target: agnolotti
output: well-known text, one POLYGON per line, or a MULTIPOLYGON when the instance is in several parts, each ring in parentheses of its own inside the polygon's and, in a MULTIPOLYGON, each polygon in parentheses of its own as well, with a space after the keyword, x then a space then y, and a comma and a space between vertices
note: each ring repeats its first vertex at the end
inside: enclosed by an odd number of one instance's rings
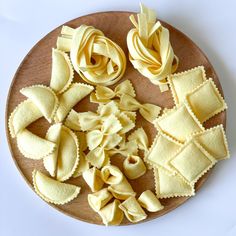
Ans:
POLYGON ((8 121, 8 125, 11 137, 14 138, 16 137, 18 133, 24 129, 32 123, 42 117, 43 115, 41 111, 34 103, 34 102, 29 99, 25 100, 18 105, 11 114, 8 121))
POLYGON ((52 48, 52 70, 51 74, 50 87, 57 93, 55 94, 60 94, 67 90, 69 86, 70 86, 72 82, 74 77, 74 73, 72 65, 69 56, 64 52, 60 50, 52 48))
POLYGON ((17 136, 17 145, 21 153, 27 158, 34 159, 36 160, 41 159, 50 154, 53 153, 56 148, 56 143, 49 141, 38 136, 26 129, 23 129, 17 136))
POLYGON ((57 108, 59 104, 58 99, 56 95, 51 88, 48 87, 43 85, 32 85, 34 86, 26 87, 20 90, 21 93, 32 101, 39 109, 47 120, 51 123, 53 119, 56 112, 57 108))
POLYGON ((94 88, 91 86, 86 84, 80 83, 72 83, 68 89, 63 93, 59 96, 59 106, 56 112, 55 118, 54 118, 56 122, 61 122, 65 119, 67 115, 74 106, 80 101, 84 98, 91 93, 94 88))
POLYGON ((37 194, 44 200, 50 203, 61 205, 65 204, 71 201, 78 196, 79 193, 81 188, 77 186, 65 183, 62 183, 47 176, 40 172, 41 171, 34 170, 32 174, 34 188, 37 194))

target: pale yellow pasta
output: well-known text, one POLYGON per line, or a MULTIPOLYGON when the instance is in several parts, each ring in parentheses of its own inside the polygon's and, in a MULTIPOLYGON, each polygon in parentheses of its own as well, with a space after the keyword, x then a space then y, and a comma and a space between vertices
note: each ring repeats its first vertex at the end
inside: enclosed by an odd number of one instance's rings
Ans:
POLYGON ((188 104, 191 108, 194 113, 201 122, 203 122, 209 119, 215 115, 228 108, 224 100, 212 79, 208 79, 210 80, 207 80, 196 88, 193 91, 186 95, 186 99, 188 104), (207 98, 207 103, 206 101, 207 98))
POLYGON ((52 70, 51 74, 50 87, 58 94, 60 94, 64 92, 69 87, 72 82, 74 75, 74 73, 73 68, 68 55, 64 52, 60 50, 52 48, 52 70))
POLYGON ((96 212, 97 212, 107 204, 113 197, 111 193, 109 192, 107 188, 104 188, 99 191, 91 194, 88 194, 88 202, 91 208, 96 212))
POLYGON ((162 210, 164 208, 158 199, 155 195, 151 190, 146 190, 140 195, 138 199, 137 199, 140 205, 144 208, 150 212, 156 212, 162 210))
POLYGON ((82 131, 90 131, 96 129, 100 129, 102 124, 102 118, 99 114, 89 111, 87 112, 81 112, 77 113, 77 115, 78 121, 82 131))
POLYGON ((135 122, 132 121, 126 113, 122 112, 116 117, 119 119, 119 120, 122 126, 122 128, 119 132, 119 134, 124 134, 128 132, 134 128, 135 126, 135 122))
POLYGON ((169 136, 166 135, 160 131, 159 131, 151 147, 146 155, 144 159, 145 161, 155 167, 159 167, 167 169, 167 170, 171 171, 171 169, 168 163, 168 162, 182 145, 182 144, 178 142, 169 136))
MULTIPOLYGON (((123 156, 133 155, 137 155, 138 151, 138 149, 137 142, 134 140, 132 140, 127 142, 123 141, 123 142, 121 141, 119 145, 119 148, 115 148, 108 150, 109 155, 112 155, 119 154, 123 156)), ((125 140, 124 138, 123 140, 125 140)))
POLYGON ((146 133, 142 127, 135 130, 135 131, 128 136, 128 140, 131 141, 135 141, 137 144, 139 149, 144 151, 147 152, 149 144, 148 138, 146 133))
POLYGON ((8 125, 10 133, 12 138, 15 138, 18 133, 24 129, 29 125, 43 116, 43 115, 39 108, 29 99, 27 99, 18 105, 11 114, 8 121, 8 125))
POLYGON ((131 80, 126 80, 122 82, 115 87, 114 91, 111 89, 107 87, 103 86, 100 85, 96 86, 96 90, 94 94, 91 94, 92 98, 93 101, 98 103, 102 102, 100 103, 108 102, 115 97, 119 97, 123 94, 126 94, 131 96, 134 97, 136 96, 135 91, 131 82, 129 81, 131 80), (95 95, 95 99, 93 99, 94 97, 95 95))
POLYGON ((146 173, 146 167, 142 159, 138 156, 132 155, 130 155, 124 160, 123 165, 123 170, 125 175, 130 179, 136 179, 140 177, 146 173))
POLYGON ((208 151, 215 159, 220 160, 226 159, 229 158, 229 151, 227 142, 224 130, 223 125, 218 125, 199 133, 195 134, 194 135, 194 139, 195 139, 200 143, 202 147, 208 151))
POLYGON ((57 174, 56 176, 58 181, 64 181, 68 179, 72 176, 76 169, 78 165, 79 161, 79 144, 78 139, 74 132, 72 131, 68 128, 64 126, 62 126, 60 140, 59 149, 58 147, 57 167, 57 174))
POLYGON ((26 157, 32 159, 41 159, 50 154, 56 149, 56 145, 55 143, 42 138, 30 132, 29 130, 25 129, 24 129, 17 134, 17 145, 21 153, 26 157))
POLYGON ((101 172, 97 168, 93 167, 87 170, 82 173, 83 178, 90 188, 92 192, 96 192, 103 188, 104 183, 101 178, 101 172))
POLYGON ((173 169, 175 171, 188 183, 192 185, 194 185, 200 177, 210 169, 216 162, 216 161, 198 142, 194 140, 190 140, 190 141, 184 144, 169 162, 170 165, 173 169))
POLYGON ((68 89, 69 90, 67 90, 59 96, 59 106, 56 112, 55 118, 54 118, 56 122, 62 122, 70 111, 75 105, 89 94, 91 93, 94 88, 91 86, 86 84, 78 83, 72 83, 68 89))
POLYGON ((65 204, 71 201, 75 198, 76 198, 79 193, 81 188, 77 186, 65 183, 62 183, 51 178, 41 173, 40 171, 34 170, 32 174, 34 188, 36 192, 41 198, 50 203, 61 205, 65 204))
POLYGON ((108 190, 111 192, 114 197, 120 200, 124 200, 130 197, 131 196, 135 196, 136 194, 133 189, 132 187, 125 177, 123 177, 122 181, 118 184, 113 184, 109 186, 108 185, 108 190))
POLYGON ((120 107, 124 110, 130 111, 134 111, 138 110, 139 112, 143 117, 143 118, 152 123, 159 115, 161 110, 161 107, 158 106, 153 104, 146 103, 142 104, 136 100, 136 99, 129 95, 125 94, 121 96, 120 101, 120 107))
POLYGON ((154 122, 155 127, 170 136, 171 136, 180 142, 184 142, 187 138, 187 137, 191 135, 195 132, 203 131, 205 129, 202 125, 198 120, 190 109, 185 104, 181 104, 180 106, 175 107, 172 109, 163 114, 161 117, 157 118, 154 122))
POLYGON ((56 148, 53 153, 50 154, 45 157, 44 157, 43 161, 45 169, 47 170, 52 177, 55 177, 56 175, 57 168, 58 152, 60 143, 61 131, 62 126, 59 122, 58 124, 51 125, 47 132, 45 138, 50 141, 55 143, 57 145, 56 148))
POLYGON ((122 182, 124 176, 123 175, 123 174, 117 166, 111 165, 106 165, 108 166, 104 166, 101 170, 101 176, 103 181, 107 184, 112 185, 121 183, 121 180, 122 182))
POLYGON ((96 147, 96 148, 90 151, 86 156, 86 160, 93 166, 94 166, 99 169, 108 164, 109 164, 110 161, 109 156, 107 152, 104 147, 96 147))
POLYGON ((129 51, 129 59, 133 65, 139 72, 150 80, 153 84, 160 85, 162 91, 168 90, 168 86, 166 84, 166 77, 177 69, 178 65, 178 58, 174 53, 172 47, 170 43, 169 34, 169 30, 161 25, 160 21, 156 21, 156 15, 154 11, 145 7, 145 6, 141 4, 141 12, 137 15, 138 21, 137 23, 133 15, 129 16, 131 21, 135 27, 128 32, 127 37, 127 44, 129 51))
POLYGON ((122 211, 119 207, 120 203, 120 201, 116 199, 111 203, 110 203, 104 207, 100 210, 99 209, 98 213, 101 217, 103 222, 106 226, 113 225, 119 225, 122 221, 124 216, 122 211))
POLYGON ((82 130, 79 123, 79 115, 77 114, 80 114, 73 109, 71 109, 70 113, 68 115, 65 120, 64 125, 71 129, 75 131, 79 131, 82 130))
POLYGON ((39 109, 47 120, 51 123, 54 117, 54 116, 59 104, 58 99, 56 95, 51 88, 48 87, 43 85, 32 85, 34 86, 26 87, 20 90, 21 93, 32 101, 39 109))
POLYGON ((75 134, 77 135, 79 142, 79 163, 76 168, 76 169, 73 174, 74 179, 75 178, 81 175, 82 175, 83 172, 89 169, 90 166, 88 161, 84 152, 87 148, 86 138, 85 133, 81 132, 76 132, 75 134))
POLYGON ((98 107, 97 112, 101 117, 105 118, 113 114, 114 115, 118 115, 120 113, 120 109, 119 108, 118 103, 113 100, 111 101, 106 104, 102 104, 100 103, 98 107))
POLYGON ((126 66, 126 58, 124 53, 122 49, 115 43, 111 40, 104 36, 103 32, 91 26, 81 25, 77 29, 73 29, 65 25, 62 29, 62 36, 58 38, 57 44, 57 48, 62 49, 60 50, 70 51, 70 55, 71 61, 75 70, 79 74, 82 79, 91 84, 104 85, 108 86, 113 84, 119 81, 122 77, 124 73, 126 66))
POLYGON ((161 168, 154 168, 154 173, 155 189, 157 197, 162 199, 163 198, 179 197, 184 196, 192 196, 195 194, 194 190, 194 186, 192 186, 184 181, 178 174, 173 175, 161 168))
POLYGON ((194 89, 206 80, 206 76, 204 67, 202 66, 198 66, 186 71, 174 74, 172 74, 168 76, 168 80, 171 90, 174 101, 176 105, 179 104, 185 100, 187 93, 191 92, 194 89))
POLYGON ((126 217, 130 222, 135 223, 136 223, 143 220, 147 218, 147 216, 146 214, 134 196, 130 196, 130 197, 120 204, 119 207, 124 213, 126 217))

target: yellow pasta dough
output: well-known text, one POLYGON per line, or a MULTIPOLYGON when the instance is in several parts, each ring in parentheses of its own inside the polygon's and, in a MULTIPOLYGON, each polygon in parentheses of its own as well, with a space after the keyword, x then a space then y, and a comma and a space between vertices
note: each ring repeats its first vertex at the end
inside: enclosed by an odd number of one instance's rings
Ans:
POLYGON ((90 188, 92 192, 96 192, 103 188, 104 183, 102 179, 101 178, 101 171, 94 167, 91 168, 83 172, 82 175, 85 181, 88 185, 90 188))
POLYGON ((204 128, 202 125, 188 107, 184 104, 181 105, 176 107, 168 111, 154 121, 154 124, 157 129, 160 130, 170 136, 171 136, 180 142, 184 142, 188 136, 192 135, 195 132, 199 132, 204 130, 204 128))
POLYGON ((147 216, 146 214, 134 196, 130 196, 130 197, 120 204, 119 207, 124 213, 128 220, 133 223, 136 223, 143 220, 147 218, 147 216))
POLYGON ((155 189, 157 197, 162 199, 163 198, 177 197, 186 196, 192 196, 195 194, 194 190, 194 186, 192 186, 184 181, 178 174, 172 175, 168 173, 168 172, 161 168, 154 168, 154 173, 155 189))
POLYGON ((91 98, 93 102, 101 103, 108 102, 115 97, 121 97, 121 95, 126 94, 131 96, 134 97, 136 96, 135 91, 131 82, 129 81, 131 80, 126 80, 122 82, 115 87, 114 91, 111 89, 107 87, 103 86, 100 85, 96 86, 96 90, 94 94, 91 94, 92 98, 91 98))
POLYGON ((79 162, 79 142, 77 137, 73 131, 64 126, 62 126, 60 138, 60 142, 58 150, 57 165, 57 180, 62 181, 64 181, 68 179, 72 176, 76 169, 79 162))
POLYGON ((68 55, 64 52, 53 48, 52 51, 52 70, 50 83, 50 87, 58 94, 60 94, 64 92, 69 87, 72 82, 74 75, 74 73, 73 68, 68 55))
POLYGON ((106 226, 113 225, 118 225, 122 222, 123 218, 123 213, 121 209, 119 208, 120 202, 120 201, 116 199, 111 203, 110 203, 104 207, 99 211, 98 212, 101 217, 103 222, 106 226))
POLYGON ((55 121, 58 122, 62 122, 70 111, 75 105, 89 94, 91 93, 94 88, 91 86, 86 84, 78 83, 72 83, 70 87, 64 93, 59 96, 59 106, 56 112, 55 121))
POLYGON ((135 131, 128 136, 128 140, 130 141, 134 141, 136 142, 139 149, 144 151, 147 152, 149 144, 148 138, 146 133, 142 127, 135 130, 135 131))
POLYGON ((139 112, 143 117, 143 118, 152 123, 159 115, 162 108, 156 105, 147 103, 143 104, 139 103, 136 99, 129 95, 124 94, 124 95, 121 96, 120 101, 120 105, 123 110, 132 111, 140 110, 139 111, 139 112))
POLYGON ((69 128, 75 131, 81 131, 81 128, 79 122, 79 115, 77 114, 80 114, 73 109, 72 108, 65 120, 64 125, 69 128))
POLYGON ((77 118, 82 131, 90 131, 96 129, 100 129, 102 124, 102 118, 99 114, 89 111, 87 112, 81 112, 77 113, 77 118))
POLYGON ((123 142, 121 141, 119 145, 119 148, 115 148, 111 149, 108 151, 109 155, 112 155, 119 154, 123 156, 133 155, 137 155, 138 151, 138 147, 136 141, 134 140, 130 140, 132 141, 125 142, 125 139, 122 140, 124 140, 123 142))
POLYGON ((126 58, 124 53, 122 49, 115 43, 111 40, 104 36, 104 34, 99 30, 91 26, 82 25, 76 29, 73 29, 65 25, 62 29, 62 36, 58 38, 57 45, 58 49, 70 51, 70 55, 71 61, 75 70, 79 74, 81 78, 87 82, 93 84, 106 85, 111 85, 119 81, 122 77, 124 73, 126 66, 126 58))
POLYGON ((15 138, 18 133, 24 129, 29 125, 43 116, 43 115, 39 108, 29 99, 27 99, 18 105, 11 114, 8 121, 8 125, 10 133, 12 138, 15 138))
POLYGON ((107 188, 104 188, 99 191, 91 194, 88 194, 88 202, 91 208, 96 212, 97 212, 107 204, 113 197, 111 193, 109 192, 107 188))
POLYGON ((215 115, 228 108, 223 98, 220 94, 217 88, 212 79, 208 79, 210 80, 207 80, 196 88, 193 91, 186 95, 186 99, 189 106, 190 106, 194 113, 201 122, 203 122, 209 119, 215 115))
POLYGON ((161 167, 170 171, 171 171, 171 169, 168 163, 168 162, 182 145, 178 142, 169 136, 166 135, 160 131, 159 131, 155 139, 144 160, 148 163, 155 167, 161 167))
POLYGON ((120 200, 124 200, 130 197, 131 196, 135 196, 136 194, 133 189, 132 187, 125 177, 123 177, 122 181, 118 184, 113 184, 109 186, 108 185, 108 190, 111 192, 114 197, 120 200))
POLYGON ((32 85, 34 86, 26 87, 20 90, 21 93, 32 101, 39 109, 47 120, 51 123, 52 121, 58 106, 58 99, 56 95, 51 88, 47 87, 43 85, 32 85))
POLYGON ((162 206, 160 202, 153 192, 150 190, 146 190, 140 195, 138 199, 137 199, 140 205, 144 208, 150 212, 156 212, 161 210, 165 207, 163 206, 162 206))
POLYGON ((127 39, 127 44, 129 51, 129 58, 134 67, 143 75, 148 78, 154 84, 158 85, 162 85, 160 89, 164 91, 169 88, 165 85, 166 81, 166 77, 177 69, 178 65, 178 58, 174 54, 169 38, 169 30, 161 25, 160 21, 156 21, 156 15, 154 11, 145 7, 145 6, 141 4, 141 13, 137 14, 138 21, 137 23, 133 15, 129 18, 135 27, 128 32, 127 39))
POLYGON ((229 158, 229 151, 227 142, 224 130, 223 125, 218 125, 199 133, 195 134, 194 135, 194 139, 195 139, 200 143, 202 147, 208 151, 215 159, 220 160, 226 159, 229 158))
POLYGON ((176 105, 179 104, 185 100, 186 95, 206 80, 206 76, 205 71, 203 66, 199 66, 183 72, 182 72, 174 74, 168 76, 168 81, 170 85, 171 91, 176 105))
POLYGON ((41 173, 40 171, 34 170, 32 174, 33 178, 33 182, 34 188, 36 192, 41 198, 50 203, 61 205, 65 204, 71 201, 75 198, 76 198, 79 193, 81 188, 77 186, 69 184, 63 183, 61 183, 41 173))
POLYGON ((200 177, 210 169, 216 162, 216 161, 198 142, 194 140, 190 140, 190 141, 184 144, 169 162, 170 165, 173 169, 175 171, 188 183, 192 185, 194 185, 200 177))
POLYGON ((123 179, 123 173, 121 172, 119 168, 113 165, 106 165, 108 166, 104 166, 101 170, 101 176, 103 181, 107 184, 112 185, 121 183, 121 182, 123 179))
POLYGON ((46 156, 43 160, 44 166, 51 176, 54 177, 56 176, 57 167, 58 153, 60 142, 61 133, 62 125, 59 123, 51 126, 48 130, 45 138, 50 141, 55 143, 57 145, 56 148, 53 153, 50 154, 46 156))
POLYGON ((56 144, 40 137, 32 133, 26 129, 23 130, 17 134, 17 144, 20 151, 25 157, 32 159, 41 159, 50 154, 56 149, 56 144))
POLYGON ((130 179, 136 179, 140 177, 146 173, 146 167, 142 159, 138 156, 132 155, 130 155, 124 160, 123 165, 124 174, 130 179))

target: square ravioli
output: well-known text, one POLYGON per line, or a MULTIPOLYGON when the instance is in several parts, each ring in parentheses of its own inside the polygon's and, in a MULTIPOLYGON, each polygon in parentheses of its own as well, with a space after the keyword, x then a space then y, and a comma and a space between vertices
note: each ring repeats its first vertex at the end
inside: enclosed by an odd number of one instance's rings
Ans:
POLYGON ((220 160, 221 160, 229 158, 229 151, 227 142, 224 130, 223 125, 219 125, 212 128, 206 130, 202 132, 195 134, 194 135, 194 139, 198 141, 203 148, 207 150, 207 152, 211 154, 215 159, 220 160))
POLYGON ((203 83, 206 79, 205 71, 203 66, 199 66, 183 72, 182 72, 170 75, 168 78, 168 82, 169 82, 172 93, 173 98, 176 105, 179 104, 184 101, 186 94, 190 92, 196 87, 203 83))
POLYGON ((182 145, 182 144, 176 141, 170 137, 159 131, 154 141, 145 158, 145 161, 155 167, 161 167, 170 171, 173 170, 169 167, 168 162, 182 145))
POLYGON ((192 185, 194 185, 200 177, 212 167, 216 162, 216 161, 198 142, 194 140, 190 140, 190 141, 184 144, 176 154, 169 162, 170 165, 173 169, 175 171, 181 176, 182 176, 184 180, 192 185))
POLYGON ((198 120, 189 107, 185 104, 181 104, 181 105, 174 108, 164 113, 161 117, 157 118, 154 122, 155 127, 180 142, 184 142, 187 138, 189 136, 196 132, 199 132, 204 130, 204 128, 200 122, 198 120))
POLYGON ((188 94, 186 96, 187 103, 188 103, 192 110, 199 120, 200 122, 204 122, 205 121, 227 108, 227 106, 223 98, 219 92, 216 86, 211 78, 207 80, 188 94))

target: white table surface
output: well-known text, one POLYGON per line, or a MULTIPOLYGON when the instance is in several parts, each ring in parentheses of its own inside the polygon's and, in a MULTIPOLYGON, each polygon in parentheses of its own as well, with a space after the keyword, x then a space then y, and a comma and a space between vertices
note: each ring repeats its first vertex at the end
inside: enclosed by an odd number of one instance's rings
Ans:
POLYGON ((139 1, 134 0, 130 1, 125 0, 113 1, 98 0, 94 1, 71 0, 61 1, 54 1, 0 0, 0 55, 0 112, 1 116, 0 129, 1 138, 0 143, 0 236, 17 235, 21 236, 36 235, 114 235, 160 235, 236 235, 236 169, 235 148, 236 133, 235 129, 236 117, 236 78, 235 74, 236 70, 236 16, 235 12, 236 6, 236 1, 209 1, 200 0, 192 1, 184 0, 172 1, 168 0, 148 1, 142 1, 148 6, 157 10, 160 18, 173 25, 192 38, 196 43, 207 55, 219 76, 229 108, 227 112, 227 132, 231 153, 231 159, 222 162, 217 165, 210 177, 196 196, 189 200, 185 204, 168 214, 164 216, 146 223, 124 227, 102 227, 78 221, 59 212, 48 205, 37 196, 27 185, 14 164, 9 151, 5 135, 5 124, 4 117, 6 100, 9 87, 15 71, 26 54, 36 42, 57 26, 74 18, 94 12, 116 10, 139 11, 139 1))

